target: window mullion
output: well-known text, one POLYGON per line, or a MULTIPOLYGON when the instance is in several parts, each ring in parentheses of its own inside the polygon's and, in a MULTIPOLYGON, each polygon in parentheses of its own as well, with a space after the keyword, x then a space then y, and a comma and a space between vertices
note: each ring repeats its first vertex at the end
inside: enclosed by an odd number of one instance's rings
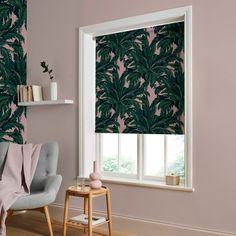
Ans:
POLYGON ((122 135, 118 134, 118 172, 120 172, 120 161, 121 147, 121 136, 122 135))
POLYGON ((138 176, 137 176, 139 180, 142 180, 143 179, 144 167, 144 135, 138 134, 137 137, 138 146, 137 144, 138 151, 137 154, 138 152, 137 159, 138 157, 137 164, 138 165, 137 172, 138 176))
POLYGON ((98 133, 96 135, 96 153, 97 167, 100 172, 102 172, 102 149, 103 139, 103 135, 98 133))
POLYGON ((167 135, 164 135, 164 176, 168 175, 167 174, 167 165, 168 159, 167 161, 168 155, 168 144, 167 135))

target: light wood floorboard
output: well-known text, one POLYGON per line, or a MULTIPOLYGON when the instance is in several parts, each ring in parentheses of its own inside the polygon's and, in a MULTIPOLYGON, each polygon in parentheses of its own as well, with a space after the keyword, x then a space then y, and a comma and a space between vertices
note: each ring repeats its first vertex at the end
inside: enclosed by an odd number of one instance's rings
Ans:
MULTIPOLYGON (((14 215, 8 219, 7 224, 7 236, 48 236, 49 234, 46 221, 43 214, 42 214, 38 212, 27 212, 24 214, 14 215)), ((82 230, 68 227, 67 236, 88 236, 82 230)), ((62 234, 62 223, 53 221, 53 228, 54 236, 61 236, 62 234)), ((107 233, 104 234, 104 230, 102 228, 102 230, 98 228, 96 229, 97 233, 93 233, 93 236, 96 236, 107 235, 107 233)), ((130 236, 127 234, 120 233, 118 232, 114 232, 113 236, 130 236)))

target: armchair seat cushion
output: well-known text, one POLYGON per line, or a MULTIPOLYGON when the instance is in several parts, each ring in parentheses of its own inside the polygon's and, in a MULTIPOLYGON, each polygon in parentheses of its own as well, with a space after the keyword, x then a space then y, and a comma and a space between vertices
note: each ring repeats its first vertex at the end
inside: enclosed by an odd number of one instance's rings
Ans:
POLYGON ((20 197, 16 202, 12 205, 11 210, 19 210, 32 209, 36 208, 36 203, 39 208, 49 204, 54 201, 50 199, 54 198, 52 197, 50 193, 44 192, 35 192, 37 193, 32 193, 29 195, 20 197))
POLYGON ((31 191, 30 195, 23 196, 17 199, 17 201, 11 206, 11 210, 18 210, 31 209, 40 208, 44 206, 48 205, 54 202, 56 198, 57 193, 60 187, 62 179, 61 175, 55 175, 53 176, 49 176, 45 179, 44 183, 45 183, 44 189, 41 191, 31 191))

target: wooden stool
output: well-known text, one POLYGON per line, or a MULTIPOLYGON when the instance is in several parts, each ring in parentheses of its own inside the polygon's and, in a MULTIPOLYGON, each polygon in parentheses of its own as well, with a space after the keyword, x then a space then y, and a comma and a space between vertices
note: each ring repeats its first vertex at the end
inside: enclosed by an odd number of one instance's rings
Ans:
POLYGON ((72 186, 67 189, 65 197, 64 215, 63 230, 63 236, 66 236, 67 226, 71 226, 81 228, 83 226, 84 230, 88 229, 88 236, 92 236, 92 232, 93 228, 102 224, 106 223, 108 224, 109 236, 112 236, 112 218, 111 211, 110 196, 110 192, 108 188, 104 186, 103 186, 99 189, 90 189, 90 187, 89 186, 85 186, 84 190, 77 190, 76 186, 72 186), (68 222, 68 216, 69 198, 70 196, 79 197, 85 198, 84 199, 84 214, 88 215, 88 224, 81 224, 70 221, 70 219, 68 222), (106 198, 107 216, 107 217, 105 221, 101 223, 94 225, 92 223, 92 217, 93 213, 92 206, 92 199, 96 197, 104 196, 105 194, 106 198))

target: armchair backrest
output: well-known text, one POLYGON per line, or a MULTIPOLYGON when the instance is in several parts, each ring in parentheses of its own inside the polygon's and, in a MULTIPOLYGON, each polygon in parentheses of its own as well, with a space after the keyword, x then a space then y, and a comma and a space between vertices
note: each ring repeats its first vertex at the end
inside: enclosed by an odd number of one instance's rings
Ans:
MULTIPOLYGON (((55 142, 49 142, 42 144, 42 145, 38 162, 34 177, 31 186, 31 191, 34 191, 41 190, 44 180, 45 182, 46 177, 52 175, 56 175, 58 159, 59 149, 58 144, 55 142)), ((8 142, 0 142, 0 175, 1 177, 4 166, 4 163, 9 144, 8 142)))
POLYGON ((39 158, 37 167, 35 173, 34 178, 50 176, 51 175, 56 175, 57 169, 58 157, 59 151, 58 144, 55 142, 50 142, 42 144, 42 145, 39 158))

